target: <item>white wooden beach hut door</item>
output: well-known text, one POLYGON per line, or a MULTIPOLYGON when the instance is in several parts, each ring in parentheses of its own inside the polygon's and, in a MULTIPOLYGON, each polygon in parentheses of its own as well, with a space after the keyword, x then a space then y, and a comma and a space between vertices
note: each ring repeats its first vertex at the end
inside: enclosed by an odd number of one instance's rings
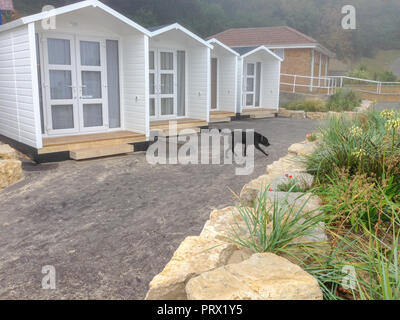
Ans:
POLYGON ((244 104, 245 108, 249 108, 260 107, 261 87, 261 62, 248 62, 245 66, 244 74, 245 74, 243 86, 244 86, 244 104))
POLYGON ((58 36, 56 37, 46 37, 43 39, 44 67, 44 77, 45 81, 44 85, 46 102, 46 129, 49 134, 62 134, 75 133, 79 131, 79 122, 77 92, 77 84, 75 54, 75 42, 73 36, 58 36))
POLYGON ((150 81, 150 116, 154 119, 169 119, 177 117, 177 79, 176 66, 177 62, 176 57, 176 52, 172 50, 167 50, 155 49, 150 51, 149 63, 150 81))
POLYGON ((93 40, 90 38, 77 38, 77 44, 78 48, 77 53, 78 98, 80 129, 82 131, 101 131, 108 128, 107 87, 106 60, 106 45, 105 40, 93 40))
POLYGON ((93 132, 108 129, 107 86, 105 41, 79 38, 73 36, 56 34, 43 37, 44 71, 44 84, 46 107, 46 130, 49 135, 71 134, 89 131, 93 132))

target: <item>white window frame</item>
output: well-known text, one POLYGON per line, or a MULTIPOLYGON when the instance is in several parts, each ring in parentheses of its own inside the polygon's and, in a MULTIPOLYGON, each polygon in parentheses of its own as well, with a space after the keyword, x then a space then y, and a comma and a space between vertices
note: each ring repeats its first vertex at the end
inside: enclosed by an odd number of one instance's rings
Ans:
POLYGON ((108 108, 108 84, 106 50, 106 44, 104 39, 96 37, 92 37, 76 36, 76 57, 78 93, 78 105, 80 132, 87 132, 104 131, 109 127, 108 108), (82 71, 88 71, 101 72, 101 88, 102 94, 100 99, 83 99, 83 94, 82 71), (82 66, 81 62, 80 41, 99 42, 100 46, 100 66, 82 66), (83 104, 101 104, 102 108, 103 126, 93 127, 84 127, 83 104))
POLYGON ((42 86, 43 94, 43 114, 45 121, 45 132, 50 135, 61 135, 79 133, 79 115, 76 86, 77 88, 76 51, 76 45, 75 38, 71 35, 55 33, 46 34, 40 37, 41 41, 40 45, 42 53, 41 57, 42 61, 42 66, 41 70, 43 74, 42 79, 44 82, 42 86), (66 70, 71 71, 71 77, 72 99, 64 100, 59 99, 54 101, 51 99, 50 86, 50 70, 66 70), (70 41, 70 53, 71 65, 49 65, 48 44, 48 39, 50 38, 68 40, 70 41), (73 105, 73 114, 74 128, 68 129, 53 129, 52 116, 52 105, 73 105))
MULTIPOLYGON (((48 59, 47 42, 46 38, 61 38, 66 37, 74 39, 79 36, 75 33, 61 32, 63 33, 51 32, 38 32, 39 49, 40 55, 39 59, 41 65, 40 70, 42 81, 42 96, 44 127, 44 132, 42 135, 43 138, 71 135, 80 135, 87 134, 91 132, 95 133, 99 131, 93 130, 84 131, 65 129, 67 130, 49 130, 52 126, 51 119, 51 115, 48 114, 49 99, 47 95, 45 86, 48 81, 48 76, 46 70, 45 64, 48 59)), ((124 99, 124 88, 123 81, 124 77, 123 60, 123 39, 117 36, 111 36, 99 37, 87 35, 83 36, 90 39, 99 38, 105 41, 110 40, 118 41, 119 76, 120 112, 120 126, 116 128, 109 128, 109 127, 99 130, 102 132, 114 132, 123 130, 125 127, 125 119, 124 108, 125 104, 124 99)), ((75 48, 70 60, 75 59, 74 63, 76 66, 76 52, 77 48, 75 48)), ((79 119, 74 119, 74 124, 76 125, 80 123, 79 119)), ((76 46, 75 39, 71 45, 76 46)), ((74 112, 74 117, 78 113, 74 112)), ((105 67, 107 71, 107 66, 105 63, 105 67)), ((77 75, 73 78, 76 79, 77 75)), ((108 105, 107 107, 107 113, 108 111, 108 105)))
MULTIPOLYGON (((156 48, 150 47, 149 52, 154 51, 154 70, 149 69, 149 73, 154 74, 155 84, 155 94, 151 94, 149 97, 155 99, 155 115, 150 115, 150 121, 170 120, 173 119, 183 118, 187 117, 187 104, 185 102, 185 116, 179 117, 177 115, 177 88, 178 90, 177 81, 177 53, 178 49, 164 48, 156 48), (161 94, 161 74, 173 74, 173 82, 174 94, 161 94), (160 64, 161 52, 168 52, 173 53, 173 60, 174 66, 173 70, 161 70, 160 64), (174 108, 173 114, 169 115, 161 115, 161 98, 173 98, 174 100, 173 106, 174 108)), ((185 70, 185 74, 187 74, 187 50, 182 50, 186 52, 185 70)), ((187 98, 186 97, 187 91, 185 91, 185 98, 187 102, 187 98)), ((185 85, 185 87, 187 83, 187 79, 185 85)))
POLYGON ((263 65, 262 61, 249 59, 250 60, 247 60, 243 61, 243 90, 242 105, 243 105, 242 109, 253 109, 262 108, 263 82, 262 73, 263 75, 263 65), (260 105, 256 106, 256 90, 257 68, 257 63, 260 63, 261 67, 260 74, 260 105), (253 78, 254 82, 253 91, 247 91, 247 79, 249 78, 253 78), (247 74, 247 68, 248 64, 253 64, 254 66, 254 75, 252 76, 247 74), (253 96, 253 101, 252 105, 247 105, 246 100, 248 94, 252 94, 253 96))

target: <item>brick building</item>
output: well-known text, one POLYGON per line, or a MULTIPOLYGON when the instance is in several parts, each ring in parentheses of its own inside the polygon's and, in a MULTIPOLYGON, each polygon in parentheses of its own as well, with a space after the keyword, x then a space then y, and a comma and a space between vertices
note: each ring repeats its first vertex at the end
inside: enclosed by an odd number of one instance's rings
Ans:
MULTIPOLYGON (((310 76, 319 77, 323 77, 328 75, 329 65, 329 59, 334 57, 334 54, 322 46, 314 39, 292 28, 285 26, 280 27, 241 28, 230 29, 209 37, 218 40, 232 48, 251 47, 265 46, 277 54, 284 59, 281 68, 281 83, 294 83, 294 75, 296 75, 296 84, 305 90, 312 90, 312 87, 321 85, 321 79, 317 79, 305 78, 310 76), (285 73, 292 76, 284 76, 285 73)), ((291 90, 293 86, 281 85, 281 90, 291 90)))

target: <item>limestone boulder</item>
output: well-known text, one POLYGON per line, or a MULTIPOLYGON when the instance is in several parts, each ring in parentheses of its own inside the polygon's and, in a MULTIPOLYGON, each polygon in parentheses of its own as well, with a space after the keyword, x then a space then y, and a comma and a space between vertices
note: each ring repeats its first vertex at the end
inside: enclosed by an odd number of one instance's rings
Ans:
POLYGON ((288 150, 290 154, 298 156, 306 155, 310 155, 316 150, 317 146, 316 142, 312 142, 304 141, 305 142, 297 143, 296 143, 290 146, 288 150))
MULTIPOLYGON (((317 196, 309 194, 301 193, 295 193, 277 192, 274 191, 266 193, 267 199, 272 206, 272 203, 277 202, 283 205, 288 204, 286 205, 293 207, 296 211, 301 209, 303 214, 309 213, 314 216, 320 213, 319 209, 322 205, 322 200, 317 196)), ((326 243, 328 240, 326 233, 325 223, 321 221, 312 228, 307 235, 295 239, 292 243, 326 243)), ((303 218, 299 219, 298 223, 304 223, 305 220, 303 218)))
MULTIPOLYGON (((244 239, 250 239, 250 234, 247 226, 245 222, 239 212, 239 209, 235 207, 230 207, 220 210, 216 210, 211 213, 210 218, 206 223, 200 235, 202 237, 208 239, 213 239, 231 244, 236 242, 235 241, 238 237, 243 240, 244 239)), ((241 210, 246 211, 246 209, 248 213, 252 213, 253 208, 249 207, 241 207, 241 210)), ((244 249, 239 245, 235 244, 235 247, 239 250, 248 250, 244 249)), ((269 225, 269 233, 272 229, 272 225, 269 225)), ((235 256, 238 256, 239 252, 236 252, 235 256)))
POLYGON ((301 172, 288 172, 286 173, 276 177, 272 182, 270 185, 270 188, 275 191, 279 191, 279 187, 284 185, 289 186, 290 186, 290 184, 294 182, 296 183, 298 187, 302 188, 304 191, 308 190, 312 187, 314 180, 314 176, 311 175, 307 173, 301 172))
POLYGON ((279 176, 288 172, 306 172, 306 167, 299 157, 296 155, 292 154, 288 154, 287 156, 281 158, 277 161, 273 162, 272 164, 267 166, 267 175, 268 175, 273 179, 274 179, 279 176))
POLYGON ((326 112, 306 112, 306 117, 310 119, 319 120, 324 120, 328 118, 328 113, 326 112))
POLYGON ((187 237, 181 244, 171 259, 162 272, 154 277, 149 286, 149 290, 146 297, 147 300, 184 300, 187 298, 185 290, 186 283, 192 278, 206 272, 220 267, 226 264, 232 254, 236 249, 234 245, 226 243, 213 239, 209 239, 202 237, 187 237))
POLYGON ((267 200, 273 203, 273 202, 286 203, 297 208, 303 208, 303 212, 310 212, 315 211, 316 213, 322 205, 322 200, 317 196, 306 193, 295 193, 293 192, 288 194, 287 192, 271 191, 267 191, 266 196, 267 200))
POLYGON ((366 112, 373 108, 374 105, 371 101, 367 100, 363 100, 360 106, 355 108, 354 111, 359 112, 366 112))
POLYGON ((289 110, 284 108, 280 108, 279 111, 278 115, 284 117, 297 118, 302 119, 306 118, 306 114, 305 111, 301 110, 289 110))
POLYGON ((21 161, 17 160, 9 159, 4 160, 0 159, 0 189, 4 188, 16 182, 21 179, 22 175, 21 161))
POLYGON ((247 248, 241 248, 233 252, 227 263, 227 265, 231 264, 235 264, 240 263, 250 258, 254 253, 253 251, 247 248))
POLYGON ((263 175, 245 185, 242 189, 240 194, 240 198, 243 205, 252 207, 254 205, 254 201, 259 193, 261 191, 268 187, 273 180, 273 177, 269 175, 263 175))
POLYGON ((228 265, 209 272, 204 273, 191 279, 186 286, 186 291, 188 299, 193 300, 322 300, 323 296, 320 288, 316 279, 296 265, 284 258, 271 253, 264 253, 262 254, 255 254, 249 259, 237 264, 228 265))
POLYGON ((229 207, 219 210, 214 210, 210 215, 210 219, 206 223, 200 235, 200 237, 222 241, 231 243, 232 236, 233 232, 233 228, 238 226, 245 227, 244 221, 242 219, 239 212, 238 208, 234 207, 229 207))
POLYGON ((4 160, 5 159, 18 159, 17 153, 15 149, 11 148, 9 145, 5 144, 1 144, 0 147, 0 159, 4 160))
POLYGON ((336 112, 330 111, 329 113, 329 117, 336 118, 342 118, 346 120, 353 120, 360 116, 358 112, 349 111, 341 112, 336 112))

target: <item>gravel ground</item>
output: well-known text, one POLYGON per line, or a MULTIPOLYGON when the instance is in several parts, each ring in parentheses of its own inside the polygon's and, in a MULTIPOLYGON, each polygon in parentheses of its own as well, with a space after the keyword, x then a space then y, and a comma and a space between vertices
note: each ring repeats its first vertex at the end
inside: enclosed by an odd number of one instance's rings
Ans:
POLYGON ((161 271, 183 239, 191 235, 198 235, 213 209, 226 207, 235 203, 235 199, 229 188, 238 193, 244 184, 264 173, 267 165, 287 154, 287 148, 293 143, 302 141, 308 133, 319 124, 311 120, 277 118, 273 119, 239 121, 217 127, 242 128, 252 128, 268 137, 271 143, 268 159, 261 152, 256 153, 254 173, 249 176, 236 176, 234 165, 148 165, 144 153, 82 162, 69 161, 58 163, 36 165, 29 162, 24 163, 24 180, 0 192, 0 299, 143 299, 146 293, 149 281, 161 271), (43 275, 41 271, 44 265, 53 265, 56 270, 57 290, 42 290, 41 285, 43 275))

